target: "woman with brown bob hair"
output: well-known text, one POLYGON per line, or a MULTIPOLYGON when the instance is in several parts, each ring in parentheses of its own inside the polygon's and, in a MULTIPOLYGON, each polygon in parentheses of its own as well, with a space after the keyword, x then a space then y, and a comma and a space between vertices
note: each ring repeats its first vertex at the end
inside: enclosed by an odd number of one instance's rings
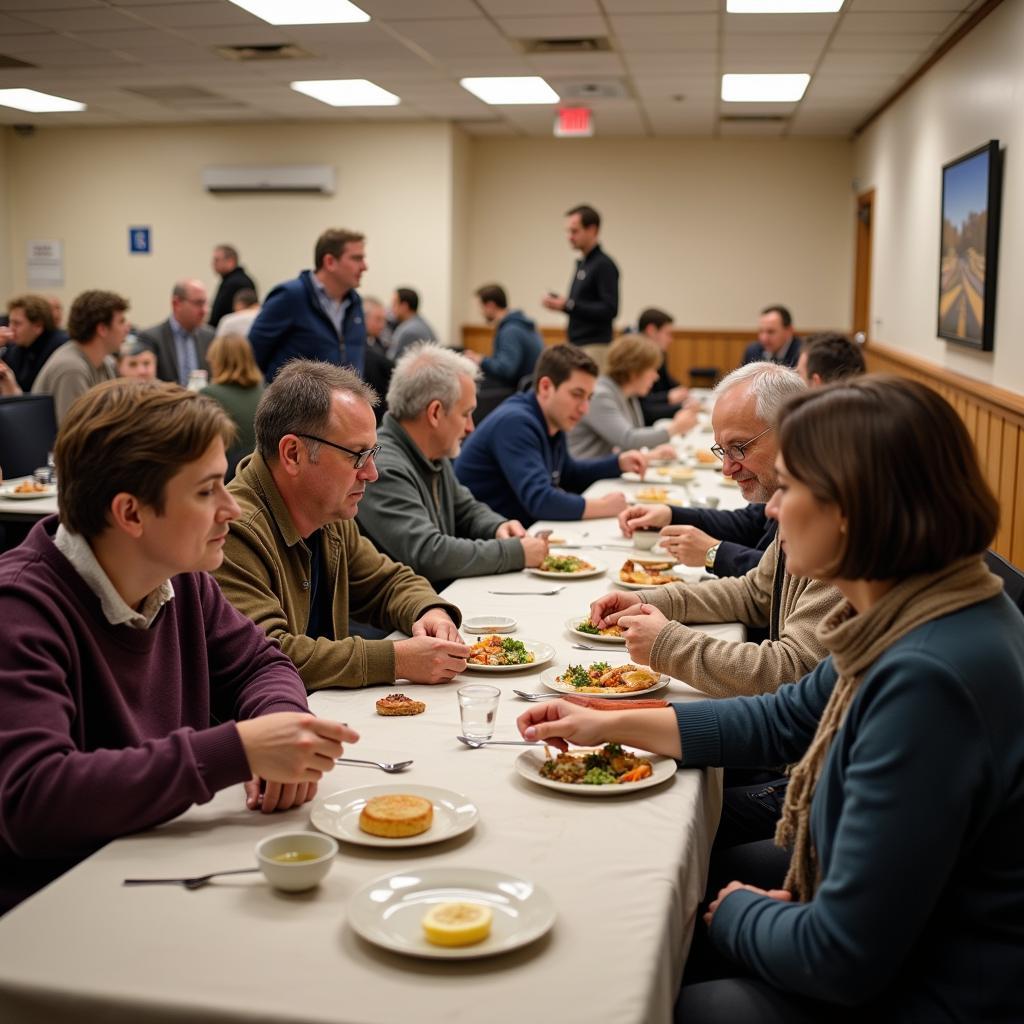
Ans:
POLYGON ((614 452, 643 447, 658 448, 650 454, 665 458, 675 458, 676 452, 667 444, 672 437, 687 432, 697 423, 697 405, 683 407, 665 426, 646 426, 640 400, 648 394, 658 377, 658 372, 664 356, 656 342, 644 335, 628 334, 618 338, 609 348, 606 373, 598 378, 588 412, 568 434, 569 454, 578 459, 605 457, 614 452))
POLYGON ((675 1015, 686 1024, 880 1019, 888 1021, 1024 1021, 1024 621, 982 559, 997 527, 998 507, 979 469, 970 438, 955 411, 937 394, 914 380, 870 376, 806 393, 791 401, 778 420, 780 488, 768 505, 792 574, 832 581, 846 598, 818 629, 830 656, 808 675, 768 696, 682 704, 665 709, 597 712, 558 700, 528 710, 518 721, 525 738, 559 743, 622 742, 682 759, 687 766, 795 763, 775 842, 787 856, 779 873, 778 858, 747 856, 762 873, 714 890, 695 939, 718 957, 695 977, 693 953, 675 1015))
POLYGON ((251 346, 246 338, 238 334, 225 334, 215 339, 208 348, 207 359, 212 374, 211 383, 201 392, 217 401, 229 415, 237 428, 237 438, 227 453, 228 467, 227 479, 231 479, 240 460, 255 449, 254 417, 264 389, 263 376, 256 363, 251 346))

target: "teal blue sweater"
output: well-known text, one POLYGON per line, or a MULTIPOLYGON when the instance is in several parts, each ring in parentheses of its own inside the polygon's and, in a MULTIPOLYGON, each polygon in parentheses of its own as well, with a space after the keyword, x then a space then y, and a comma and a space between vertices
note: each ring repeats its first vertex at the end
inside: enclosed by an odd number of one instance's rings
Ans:
MULTIPOLYGON (((730 894, 714 915, 710 938, 717 946, 757 976, 786 991, 849 1006, 859 1005, 886 1021, 1024 1022, 1024 618, 1003 594, 915 629, 886 652, 865 676, 830 751, 812 803, 811 828, 823 879, 812 902, 791 905, 745 891, 730 894)), ((686 765, 755 765, 797 761, 806 750, 837 677, 830 658, 807 676, 773 695, 675 706, 686 765)))

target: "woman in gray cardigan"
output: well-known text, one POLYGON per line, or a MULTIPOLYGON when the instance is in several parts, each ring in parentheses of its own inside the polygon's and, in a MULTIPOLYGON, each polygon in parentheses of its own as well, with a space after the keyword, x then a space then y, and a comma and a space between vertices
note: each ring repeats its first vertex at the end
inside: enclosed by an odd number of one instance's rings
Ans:
MULTIPOLYGON (((648 393, 656 380, 663 355, 656 343, 642 335, 623 335, 612 344, 608 352, 607 372, 598 378, 588 412, 568 435, 569 453, 576 459, 598 458, 619 451, 643 447, 654 448, 668 443, 671 437, 687 432, 696 424, 697 409, 689 406, 679 410, 665 427, 645 427, 640 399, 648 393)), ((665 450, 662 457, 674 457, 676 452, 665 450)))

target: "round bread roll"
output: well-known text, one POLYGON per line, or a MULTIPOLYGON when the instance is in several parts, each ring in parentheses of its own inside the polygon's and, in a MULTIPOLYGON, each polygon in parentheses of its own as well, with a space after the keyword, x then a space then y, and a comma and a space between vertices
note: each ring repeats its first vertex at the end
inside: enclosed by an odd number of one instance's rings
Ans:
POLYGON ((371 798, 362 809, 359 819, 360 830, 376 836, 388 838, 399 838, 415 836, 426 831, 431 827, 433 816, 433 805, 429 800, 418 796, 402 794, 391 794, 371 798))
POLYGON ((376 703, 377 713, 383 716, 404 716, 415 715, 425 712, 426 706, 424 702, 411 699, 401 693, 394 693, 379 699, 376 703))

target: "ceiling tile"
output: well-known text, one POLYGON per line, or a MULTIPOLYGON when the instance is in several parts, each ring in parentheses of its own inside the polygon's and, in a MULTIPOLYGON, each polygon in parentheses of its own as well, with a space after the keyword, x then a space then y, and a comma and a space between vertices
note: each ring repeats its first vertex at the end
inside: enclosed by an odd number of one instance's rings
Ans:
POLYGON ((4 48, 2 40, 9 35, 24 34, 38 34, 38 25, 24 20, 20 17, 2 14, 0 14, 0 49, 4 48))
POLYGON ((388 20, 418 18, 442 19, 472 17, 479 14, 479 10, 472 0, 364 0, 353 0, 356 4, 373 18, 388 20))
POLYGON ((101 0, 41 0, 0 0, 0 11, 7 12, 23 12, 41 10, 67 10, 81 8, 102 8, 107 5, 101 0))
POLYGON ((790 14, 768 15, 726 14, 724 18, 724 33, 727 38, 732 33, 749 33, 754 32, 765 35, 810 33, 811 34, 828 34, 836 26, 839 14, 790 14))
POLYGON ((907 73, 921 62, 921 55, 916 53, 859 53, 844 52, 840 53, 830 53, 825 56, 819 68, 819 72, 852 75, 875 75, 879 74, 900 75, 907 73))
POLYGON ((512 56, 517 54, 517 48, 508 40, 488 21, 482 17, 477 19, 456 19, 440 21, 402 21, 394 23, 393 28, 401 36, 411 40, 434 56, 461 56, 468 53, 481 57, 502 56, 512 56))
POLYGON ((540 15, 544 16, 561 15, 600 15, 600 8, 597 0, 478 0, 479 6, 494 18, 540 15))
POLYGON ((17 57, 26 52, 41 53, 56 53, 75 50, 83 47, 83 40, 56 33, 12 35, 3 41, 2 50, 6 54, 17 57))
POLYGON ((719 120, 718 129, 721 135, 726 136, 781 136, 788 128, 788 121, 765 121, 729 122, 719 120))
POLYGON ((681 95, 688 99, 696 97, 715 97, 719 94, 716 79, 713 75, 694 75, 656 76, 651 77, 635 76, 633 80, 638 95, 645 100, 672 100, 673 97, 681 95))
POLYGON ((830 42, 830 52, 865 52, 896 51, 908 53, 924 53, 935 45, 937 36, 929 33, 896 33, 892 34, 846 33, 841 29, 830 42))
POLYGON ((95 10, 86 8, 63 11, 56 10, 24 11, 21 17, 38 25, 58 32, 93 31, 112 29, 137 29, 146 27, 133 17, 116 9, 107 9, 95 10))
POLYGON ((848 32, 887 33, 941 33, 956 19, 956 12, 946 11, 926 11, 921 12, 851 13, 843 18, 843 29, 848 32))
POLYGON ((125 49, 133 47, 156 47, 182 41, 178 35, 155 28, 140 27, 124 31, 76 31, 76 40, 85 42, 93 46, 114 49, 125 49))
POLYGON ((872 76, 855 76, 824 73, 820 73, 813 78, 806 95, 807 99, 842 98, 872 98, 890 92, 895 89, 901 79, 894 75, 872 76))
POLYGON ((931 12, 942 11, 959 12, 968 6, 967 0, 846 0, 844 8, 847 14, 869 12, 905 12, 920 11, 931 12))
POLYGON ((716 12, 721 8, 721 0, 603 0, 605 10, 610 14, 674 14, 716 12))
MULTIPOLYGON (((113 64, 124 63, 123 57, 109 52, 80 46, 76 49, 67 51, 27 52, 20 54, 18 58, 40 67, 49 67, 60 71, 72 67, 76 68, 91 66, 103 69, 113 64)), ((42 86, 36 84, 33 88, 41 88, 41 91, 53 91, 48 85, 42 86)), ((18 85, 24 84, 19 80, 18 85)))
POLYGON ((750 33, 731 33, 723 38, 723 48, 726 53, 764 53, 776 56, 816 56, 820 54, 828 40, 828 34, 774 34, 767 38, 764 34, 750 33))
POLYGON ((668 36, 678 40, 695 35, 718 34, 718 15, 709 13, 682 15, 612 15, 609 19, 614 32, 620 39, 661 37, 668 36))
POLYGON ((764 73, 805 73, 810 74, 814 70, 815 60, 776 56, 769 53, 763 54, 748 54, 738 53, 724 57, 722 63, 722 72, 751 74, 764 73))
MULTIPOLYGON (((164 2, 151 4, 133 12, 137 17, 150 24, 163 27, 175 27, 192 28, 211 25, 218 26, 245 25, 268 27, 268 23, 232 3, 220 2, 205 2, 169 3, 164 2)), ((281 30, 286 32, 289 28, 281 26, 281 30)))
POLYGON ((650 76, 682 73, 707 72, 714 74, 718 70, 719 62, 717 52, 662 53, 647 51, 638 51, 625 53, 625 60, 628 68, 634 74, 650 76))

